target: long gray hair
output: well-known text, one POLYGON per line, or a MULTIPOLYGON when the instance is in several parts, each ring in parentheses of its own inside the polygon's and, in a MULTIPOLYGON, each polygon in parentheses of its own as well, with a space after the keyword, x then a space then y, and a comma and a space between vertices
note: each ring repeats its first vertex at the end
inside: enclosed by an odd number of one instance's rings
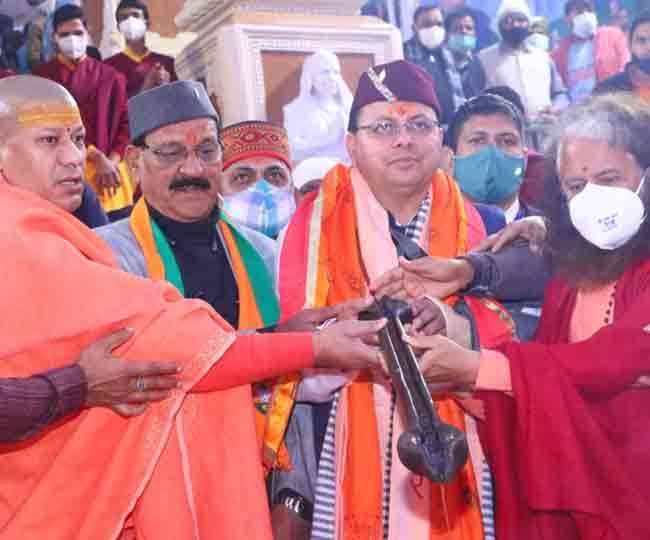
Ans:
MULTIPOLYGON (((650 104, 631 95, 622 93, 593 97, 565 112, 546 152, 547 163, 544 196, 544 212, 550 223, 548 249, 556 270, 573 284, 599 284, 614 281, 631 265, 640 260, 650 258, 650 219, 646 219, 634 238, 617 250, 604 251, 586 241, 577 231, 570 220, 568 203, 561 189, 558 172, 558 164, 563 145, 569 137, 587 138, 604 143, 630 153, 643 171, 650 166, 650 104)), ((650 190, 645 189, 641 196, 647 209, 650 203, 650 190)))

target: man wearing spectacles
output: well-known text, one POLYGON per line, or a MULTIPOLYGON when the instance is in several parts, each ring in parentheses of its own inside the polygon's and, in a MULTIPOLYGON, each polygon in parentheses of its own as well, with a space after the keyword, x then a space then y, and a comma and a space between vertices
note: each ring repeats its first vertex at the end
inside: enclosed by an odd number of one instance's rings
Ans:
MULTIPOLYGON (((367 295, 394 296, 401 284, 379 291, 377 287, 398 264, 398 257, 410 257, 414 251, 451 259, 471 249, 486 232, 480 215, 471 203, 465 199, 455 181, 441 170, 443 134, 439 124, 440 107, 432 79, 422 68, 403 60, 371 68, 360 78, 349 121, 347 143, 352 167, 340 165, 328 172, 318 193, 306 196, 287 229, 280 256, 279 289, 283 316, 289 316, 305 306, 320 307, 367 295)), ((342 537, 387 538, 431 538, 441 529, 463 540, 483 539, 479 489, 472 465, 481 464, 480 448, 471 447, 471 461, 444 490, 411 474, 397 457, 397 440, 405 427, 390 385, 369 375, 344 379, 318 375, 304 379, 301 388, 320 388, 323 400, 328 392, 335 397, 319 459, 318 476, 315 481, 312 538, 334 538, 331 523, 341 523, 342 537), (333 486, 337 486, 336 504, 332 495, 333 486), (345 432, 345 443, 337 437, 345 432)), ((411 303, 415 318, 410 332, 428 335, 443 331, 461 341, 470 339, 468 322, 450 307, 460 305, 455 297, 447 299, 448 304, 439 303, 445 320, 421 316, 432 299, 418 298, 411 303)), ((443 420, 465 427, 465 416, 454 400, 439 399, 436 404, 443 420)), ((469 299, 465 308, 479 321, 488 309, 480 300, 469 299)), ((495 326, 490 330, 478 321, 483 339, 496 339, 495 326)))
MULTIPOLYGON (((294 331, 315 331, 322 323, 331 319, 356 318, 358 312, 369 306, 366 300, 358 300, 318 309, 303 310, 279 324, 280 314, 273 278, 276 266, 276 244, 271 238, 236 221, 218 202, 223 186, 234 177, 222 173, 224 155, 220 140, 226 139, 227 156, 234 157, 232 130, 220 134, 220 119, 201 84, 189 81, 180 81, 161 86, 133 97, 129 102, 129 117, 132 143, 127 150, 127 159, 141 186, 142 194, 130 217, 96 230, 110 245, 122 269, 142 277, 150 277, 168 280, 187 298, 198 298, 208 303, 234 328, 251 331, 257 329, 264 333, 294 331)), ((265 470, 290 467, 283 448, 283 437, 292 409, 298 379, 288 378, 281 384, 256 384, 254 394, 260 437, 264 442, 265 470)), ((283 179, 271 174, 279 164, 267 163, 264 176, 292 195, 288 171, 283 179)), ((265 154, 270 161, 282 156, 283 172, 288 170, 288 146, 285 133, 285 153, 280 152, 281 143, 274 143, 275 157, 269 158, 270 146, 265 154)), ((239 176, 245 176, 242 161, 233 165, 239 176)), ((248 173, 249 183, 256 184, 258 171, 248 173)), ((252 169, 256 161, 249 155, 246 164, 252 169)), ((245 155, 238 146, 242 160, 245 155)))

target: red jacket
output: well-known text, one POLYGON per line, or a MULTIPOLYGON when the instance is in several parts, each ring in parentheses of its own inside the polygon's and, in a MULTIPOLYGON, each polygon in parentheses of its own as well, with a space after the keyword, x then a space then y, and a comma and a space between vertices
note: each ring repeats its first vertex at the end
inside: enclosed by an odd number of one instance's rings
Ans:
MULTIPOLYGON (((630 55, 625 34, 617 27, 599 27, 594 37, 594 50, 596 77, 598 83, 622 71, 630 59, 630 55)), ((557 49, 552 55, 557 68, 565 83, 568 84, 569 58, 569 50, 575 39, 573 35, 561 41, 557 49)))

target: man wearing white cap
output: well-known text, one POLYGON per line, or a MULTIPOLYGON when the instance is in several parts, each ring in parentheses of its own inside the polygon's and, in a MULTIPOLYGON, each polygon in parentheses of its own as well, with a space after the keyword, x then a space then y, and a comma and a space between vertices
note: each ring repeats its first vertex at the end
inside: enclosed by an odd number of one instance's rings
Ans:
POLYGON ((292 175, 297 203, 307 194, 318 189, 323 179, 329 170, 336 166, 338 161, 332 158, 326 157, 313 157, 302 161, 294 170, 292 175))
POLYGON ((480 52, 479 57, 483 65, 487 78, 487 86, 509 86, 521 95, 530 120, 549 113, 554 114, 569 104, 565 86, 548 52, 527 45, 526 38, 530 33, 531 12, 526 0, 504 0, 498 10, 495 22, 502 37, 501 42, 480 52))

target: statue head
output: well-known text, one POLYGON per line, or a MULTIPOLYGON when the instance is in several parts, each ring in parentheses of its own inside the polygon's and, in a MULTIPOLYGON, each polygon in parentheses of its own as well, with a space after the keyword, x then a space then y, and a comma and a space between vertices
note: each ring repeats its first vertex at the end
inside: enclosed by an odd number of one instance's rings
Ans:
POLYGON ((344 104, 351 104, 352 96, 348 88, 341 75, 341 68, 339 60, 337 56, 329 51, 321 50, 307 57, 303 65, 300 83, 300 92, 301 96, 312 96, 323 99, 338 99, 344 104))

